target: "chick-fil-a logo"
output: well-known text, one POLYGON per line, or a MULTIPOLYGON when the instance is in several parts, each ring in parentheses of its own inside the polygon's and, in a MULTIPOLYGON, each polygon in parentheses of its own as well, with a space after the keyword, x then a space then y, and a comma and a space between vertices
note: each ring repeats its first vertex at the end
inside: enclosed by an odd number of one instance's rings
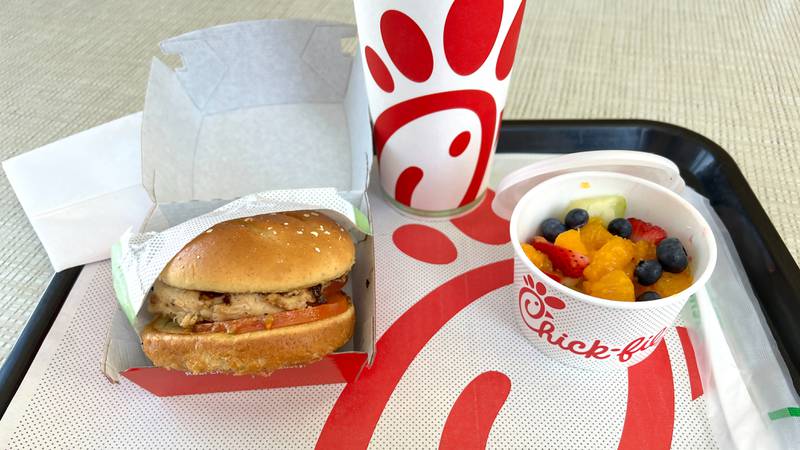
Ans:
POLYGON ((518 298, 521 317, 526 326, 549 344, 583 357, 602 360, 616 355, 617 359, 621 362, 627 362, 635 354, 653 347, 660 342, 666 330, 664 327, 656 334, 647 338, 643 337, 638 337, 623 347, 616 347, 612 348, 604 344, 598 338, 588 343, 579 339, 570 338, 567 333, 558 331, 552 320, 554 316, 552 311, 565 309, 566 305, 561 299, 547 294, 546 286, 540 282, 535 282, 530 275, 524 275, 523 284, 519 291, 518 298))

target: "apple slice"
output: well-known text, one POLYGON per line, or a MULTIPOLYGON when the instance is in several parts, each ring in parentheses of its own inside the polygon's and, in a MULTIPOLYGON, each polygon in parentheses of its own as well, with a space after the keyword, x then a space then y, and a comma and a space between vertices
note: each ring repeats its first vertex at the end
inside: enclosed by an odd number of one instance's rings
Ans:
POLYGON ((618 195, 607 195, 573 200, 564 211, 564 215, 572 209, 579 208, 586 210, 590 217, 597 217, 601 218, 605 227, 613 219, 625 216, 627 202, 624 196, 618 195))

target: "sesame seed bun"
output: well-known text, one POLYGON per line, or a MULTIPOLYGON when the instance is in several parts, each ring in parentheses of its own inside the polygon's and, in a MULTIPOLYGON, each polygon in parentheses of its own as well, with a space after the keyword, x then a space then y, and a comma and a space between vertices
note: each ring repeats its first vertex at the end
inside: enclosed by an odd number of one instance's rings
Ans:
POLYGON ((327 216, 313 211, 296 211, 261 215, 224 222, 216 225, 198 236, 184 247, 163 270, 158 278, 163 282, 179 289, 228 293, 288 292, 313 286, 341 277, 350 271, 355 261, 355 247, 349 232, 327 216))

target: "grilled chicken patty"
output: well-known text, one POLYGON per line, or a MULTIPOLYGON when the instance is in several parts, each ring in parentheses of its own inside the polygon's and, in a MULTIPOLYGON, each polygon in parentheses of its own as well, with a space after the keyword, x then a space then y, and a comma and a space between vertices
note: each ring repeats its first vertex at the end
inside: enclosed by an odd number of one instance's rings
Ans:
POLYGON ((269 314, 287 310, 301 309, 318 301, 321 290, 320 286, 281 293, 256 293, 228 294, 181 289, 170 286, 158 280, 154 284, 148 303, 148 311, 153 314, 160 314, 171 318, 182 327, 187 328, 198 322, 215 322, 269 314))

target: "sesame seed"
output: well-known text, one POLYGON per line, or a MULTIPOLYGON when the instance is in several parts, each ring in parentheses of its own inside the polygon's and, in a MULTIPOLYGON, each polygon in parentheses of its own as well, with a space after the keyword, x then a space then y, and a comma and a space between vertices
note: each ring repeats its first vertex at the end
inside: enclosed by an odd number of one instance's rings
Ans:
POLYGON ((204 233, 209 233, 213 232, 213 228, 211 228, 209 229, 204 233))
POLYGON ((267 228, 267 230, 271 230, 274 228, 270 226, 270 227, 267 228))
POLYGON ((254 219, 252 217, 248 217, 243 220, 246 222, 252 222, 254 219))
POLYGON ((339 227, 340 232, 344 232, 344 229, 340 227, 340 229, 339 227))
POLYGON ((324 231, 324 234, 328 235, 332 234, 328 231, 324 231))
POLYGON ((315 212, 311 212, 311 215, 315 216, 319 216, 319 214, 315 212))
POLYGON ((306 218, 310 217, 310 215, 306 213, 305 214, 304 212, 303 217, 307 217, 306 218))
POLYGON ((297 234, 303 234, 303 231, 299 230, 297 230, 297 234))
POLYGON ((277 232, 273 230, 272 233, 275 235, 277 235, 277 232))
POLYGON ((197 254, 196 259, 200 259, 200 255, 198 255, 197 254))
POLYGON ((318 253, 320 253, 320 249, 318 247, 314 247, 315 251, 318 253))
POLYGON ((324 227, 321 225, 319 226, 320 230, 324 230, 324 227))
POLYGON ((319 233, 318 235, 318 232, 314 231, 312 231, 309 233, 315 237, 318 237, 319 233))
POLYGON ((283 223, 284 226, 288 226, 289 224, 286 222, 283 223))

